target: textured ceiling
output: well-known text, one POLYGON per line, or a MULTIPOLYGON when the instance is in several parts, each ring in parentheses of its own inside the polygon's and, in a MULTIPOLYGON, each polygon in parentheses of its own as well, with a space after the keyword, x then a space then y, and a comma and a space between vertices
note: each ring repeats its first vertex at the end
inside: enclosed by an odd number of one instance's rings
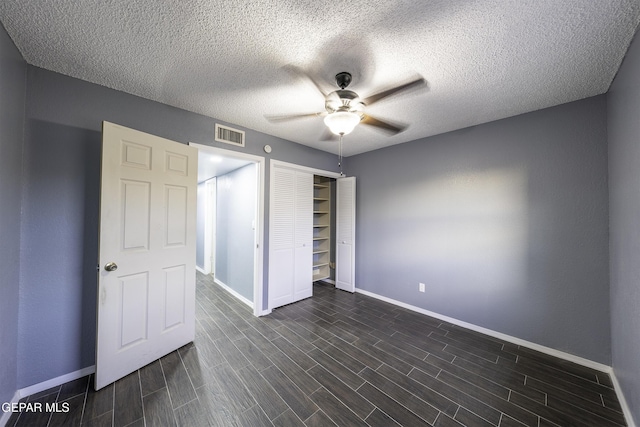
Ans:
POLYGON ((274 125, 264 115, 318 112, 324 110, 324 99, 311 82, 286 70, 292 66, 309 71, 328 91, 333 90, 333 76, 342 70, 354 74, 350 88, 364 97, 420 73, 427 81, 427 87, 373 104, 366 112, 378 118, 409 124, 408 129, 392 138, 362 124, 344 138, 344 152, 347 156, 600 94, 608 90, 639 22, 640 0, 493 0, 471 1, 435 0, 262 0, 246 2, 229 0, 4 0, 0 2, 0 19, 22 54, 30 64, 335 153, 337 142, 319 140, 325 128, 320 116, 274 125))

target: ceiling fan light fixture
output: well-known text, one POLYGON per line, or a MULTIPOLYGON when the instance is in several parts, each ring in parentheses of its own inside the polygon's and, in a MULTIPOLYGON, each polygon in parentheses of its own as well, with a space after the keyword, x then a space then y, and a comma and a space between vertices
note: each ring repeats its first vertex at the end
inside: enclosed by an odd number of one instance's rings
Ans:
POLYGON ((353 130, 361 120, 361 116, 353 112, 345 111, 337 111, 330 114, 325 117, 324 122, 330 130, 333 133, 337 135, 346 135, 352 132, 353 130))

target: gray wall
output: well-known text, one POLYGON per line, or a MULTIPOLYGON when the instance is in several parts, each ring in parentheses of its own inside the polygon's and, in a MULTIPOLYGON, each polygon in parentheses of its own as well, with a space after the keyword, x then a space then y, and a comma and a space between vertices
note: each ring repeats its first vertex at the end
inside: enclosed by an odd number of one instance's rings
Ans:
MULTIPOLYGON (((18 370, 17 387, 22 388, 93 365, 95 341, 95 306, 98 215, 99 170, 101 122, 106 120, 183 143, 192 142, 231 149, 231 145, 213 142, 215 120, 206 117, 27 65, 27 99, 24 152, 22 242, 20 277, 20 333, 18 339, 18 370)), ((333 171, 337 169, 335 156, 244 128, 248 145, 241 151, 256 155, 266 155, 262 150, 263 144, 270 144, 274 150, 266 157, 333 171)), ((266 203, 264 223, 268 233, 268 171, 265 195, 266 203)), ((13 164, 12 175, 19 176, 19 167, 13 164)), ((268 255, 265 250, 265 277, 267 277, 268 255)), ((18 224, 10 224, 15 234, 18 224)))
MULTIPOLYGON (((100 133, 37 120, 28 115, 24 151, 24 186, 23 193, 20 321, 18 379, 21 388, 38 382, 72 372, 94 364, 97 240, 99 189, 100 133)), ((28 87, 28 102, 32 102, 33 95, 28 87)))
POLYGON ((255 231, 252 226, 256 218, 256 164, 250 164, 224 175, 217 177, 216 186, 217 201, 216 216, 216 268, 215 275, 217 279, 250 301, 254 300, 253 288, 254 276, 253 272, 255 240, 255 231))
POLYGON ((496 331, 606 364, 611 363, 609 310, 606 109, 605 96, 593 98, 363 154, 349 158, 349 173, 357 176, 356 287, 496 331), (426 293, 418 293, 418 282, 426 283, 426 293))
POLYGON ((612 365, 636 422, 640 422, 640 265, 638 261, 640 255, 640 42, 636 36, 608 95, 608 123, 610 190, 610 249, 612 349, 612 365))
POLYGON ((196 266, 204 270, 204 256, 205 234, 206 210, 206 195, 205 197, 206 186, 205 182, 198 183, 197 196, 196 234, 196 266))
POLYGON ((22 151, 26 79, 26 64, 4 29, 0 24, 0 403, 11 401, 17 388, 19 296, 20 250, 20 223, 22 151))

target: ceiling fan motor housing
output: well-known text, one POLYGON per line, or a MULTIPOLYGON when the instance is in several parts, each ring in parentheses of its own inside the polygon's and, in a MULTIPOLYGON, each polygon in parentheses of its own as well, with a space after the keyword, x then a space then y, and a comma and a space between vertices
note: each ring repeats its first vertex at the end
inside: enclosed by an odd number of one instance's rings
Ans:
POLYGON ((342 89, 344 89, 349 86, 352 80, 352 76, 350 73, 346 72, 341 72, 335 75, 335 77, 337 85, 342 89))
POLYGON ((329 114, 339 111, 353 112, 360 115, 364 114, 364 105, 361 101, 357 93, 349 90, 339 89, 327 95, 325 103, 325 108, 329 114))

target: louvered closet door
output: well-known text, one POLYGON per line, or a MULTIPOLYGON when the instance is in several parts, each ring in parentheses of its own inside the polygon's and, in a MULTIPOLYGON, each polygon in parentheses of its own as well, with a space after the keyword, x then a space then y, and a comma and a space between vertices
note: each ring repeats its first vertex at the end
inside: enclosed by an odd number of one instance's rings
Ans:
POLYGON ((296 200, 295 213, 295 256, 293 301, 298 301, 312 296, 312 290, 313 270, 312 266, 313 260, 313 175, 308 173, 296 172, 296 178, 295 185, 296 189, 295 196, 296 200))
POLYGON ((273 166, 271 172, 270 243, 269 282, 269 308, 271 309, 312 296, 312 255, 313 199, 313 178, 311 174, 273 166))
POLYGON ((351 292, 355 292, 355 193, 356 177, 349 177, 347 178, 341 178, 336 181, 336 196, 337 200, 336 209, 336 287, 343 290, 351 292))
POLYGON ((269 308, 275 308, 293 302, 293 293, 295 269, 295 235, 294 231, 295 213, 295 171, 287 169, 272 167, 271 174, 270 226, 269 241, 270 249, 269 272, 269 308))

